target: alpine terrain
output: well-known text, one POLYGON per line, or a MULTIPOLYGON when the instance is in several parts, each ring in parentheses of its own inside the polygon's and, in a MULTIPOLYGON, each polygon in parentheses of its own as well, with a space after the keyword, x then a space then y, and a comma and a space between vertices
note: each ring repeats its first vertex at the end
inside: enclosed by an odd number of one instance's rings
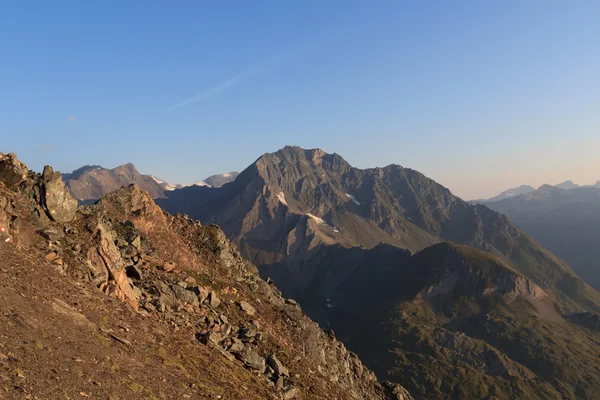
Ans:
POLYGON ((379 383, 373 374, 331 334, 323 331, 303 313, 295 301, 282 297, 276 286, 259 278, 256 267, 241 258, 239 251, 216 225, 203 225, 184 216, 171 216, 160 209, 145 190, 133 184, 109 193, 91 206, 78 206, 61 179, 61 174, 45 166, 42 175, 29 170, 14 154, 0 154, 0 399, 72 399, 76 398, 125 399, 412 399, 406 390, 397 384, 379 383))
POLYGON ((453 195, 450 191, 416 171, 396 165, 363 170, 352 167, 341 156, 316 149, 287 148, 262 156, 231 183, 221 188, 191 187, 173 191, 156 202, 169 212, 186 214, 205 223, 217 223, 240 249, 242 256, 258 265, 262 277, 272 279, 285 295, 295 298, 312 318, 333 331, 381 377, 403 384, 418 398, 593 398, 600 390, 598 374, 588 372, 600 368, 600 358, 594 344, 600 339, 598 328, 600 294, 579 278, 568 265, 545 249, 505 216, 482 205, 472 205, 453 195))

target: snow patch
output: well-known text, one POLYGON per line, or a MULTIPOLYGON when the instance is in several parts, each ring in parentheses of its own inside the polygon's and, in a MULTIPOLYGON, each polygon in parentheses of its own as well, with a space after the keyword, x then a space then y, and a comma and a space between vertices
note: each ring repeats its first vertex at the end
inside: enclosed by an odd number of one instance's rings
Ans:
POLYGON ((352 200, 356 205, 360 205, 361 204, 352 194, 346 193, 346 196, 352 200))
POLYGON ((161 184, 165 184, 166 182, 156 177, 151 175, 151 178, 157 183, 161 184))
POLYGON ((276 194, 276 196, 279 200, 282 203, 287 206, 289 206, 288 205, 285 199, 285 194, 283 192, 279 192, 281 193, 276 194))
POLYGON ((322 225, 327 225, 327 224, 323 219, 316 216, 310 213, 307 213, 306 216, 307 216, 312 219, 313 219, 318 223, 322 225))

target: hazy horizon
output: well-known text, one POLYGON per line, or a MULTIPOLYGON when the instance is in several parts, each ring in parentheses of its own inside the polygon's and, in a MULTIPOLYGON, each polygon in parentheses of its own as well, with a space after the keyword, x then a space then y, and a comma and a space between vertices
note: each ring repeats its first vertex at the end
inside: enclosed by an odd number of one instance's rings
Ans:
POLYGON ((600 84, 596 76, 600 68, 598 47, 600 3, 592 1, 569 3, 558 1, 452 2, 338 1, 273 2, 181 2, 177 6, 156 0, 141 3, 104 2, 30 1, 5 3, 0 6, 0 33, 6 40, 0 43, 0 152, 15 152, 36 171, 47 163, 66 173, 89 163, 112 167, 131 161, 141 171, 174 183, 195 182, 209 175, 243 169, 262 154, 292 144, 339 153, 355 167, 366 168, 396 163, 419 171, 466 199, 489 198, 511 187, 527 184, 535 187, 570 180, 580 184, 594 184, 600 177, 600 112, 600 84))

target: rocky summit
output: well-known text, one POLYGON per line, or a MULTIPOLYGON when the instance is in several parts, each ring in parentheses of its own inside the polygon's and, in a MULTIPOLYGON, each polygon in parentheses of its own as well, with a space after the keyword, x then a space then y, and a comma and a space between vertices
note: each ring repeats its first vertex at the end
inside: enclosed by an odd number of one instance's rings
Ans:
POLYGON ((109 193, 92 205, 77 207, 58 174, 47 166, 41 175, 30 171, 13 155, 3 156, 0 160, 0 372, 0 399, 100 398, 111 399, 413 399, 401 385, 378 381, 373 373, 333 335, 325 332, 305 315, 296 302, 284 298, 274 285, 261 279, 255 266, 245 260, 217 225, 204 225, 183 215, 172 216, 159 209, 148 193, 134 184, 109 193))

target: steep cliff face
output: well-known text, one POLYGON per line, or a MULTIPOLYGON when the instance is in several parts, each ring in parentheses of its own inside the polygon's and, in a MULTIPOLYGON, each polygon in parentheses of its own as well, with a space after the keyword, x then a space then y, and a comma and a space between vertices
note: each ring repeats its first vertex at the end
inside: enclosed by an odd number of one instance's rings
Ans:
MULTIPOLYGON (((286 300, 274 286, 260 279, 255 266, 242 259, 238 250, 216 225, 203 225, 184 216, 171 216, 162 211, 145 191, 134 185, 112 192, 93 205, 78 208, 68 221, 50 218, 43 207, 39 189, 41 176, 32 173, 10 188, 0 179, 0 284, 2 339, 0 350, 0 374, 4 398, 62 398, 67 397, 118 398, 330 399, 412 399, 402 387, 392 384, 380 384, 371 372, 333 336, 324 332, 304 314, 294 301, 286 300)), ((60 213, 70 208, 70 201, 55 205, 60 213)))

